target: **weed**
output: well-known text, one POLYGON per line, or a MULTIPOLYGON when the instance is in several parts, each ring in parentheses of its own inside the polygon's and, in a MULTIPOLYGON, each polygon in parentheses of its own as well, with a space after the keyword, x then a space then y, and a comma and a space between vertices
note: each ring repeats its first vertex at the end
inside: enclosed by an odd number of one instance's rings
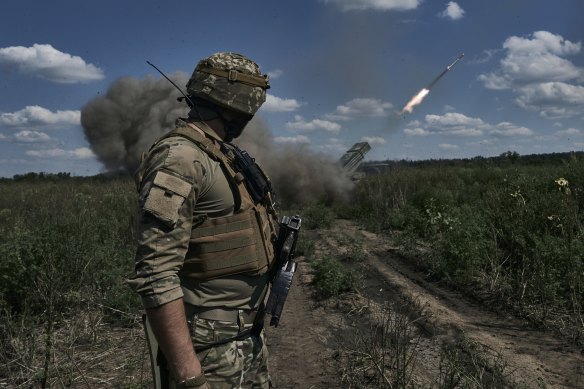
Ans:
POLYGON ((302 234, 300 234, 296 245, 295 256, 304 256, 309 259, 313 254, 315 249, 315 241, 311 239, 306 237, 302 234))
POLYGON ((302 214, 303 218, 302 223, 303 228, 309 229, 324 228, 330 228, 334 220, 335 214, 330 208, 325 206, 321 204, 314 204, 305 208, 302 214))
POLYGON ((355 262, 361 262, 366 258, 366 253, 363 249, 363 240, 347 235, 342 234, 335 237, 335 240, 341 254, 341 259, 348 261, 355 262))
POLYGON ((346 366, 343 370, 342 382, 350 388, 407 388, 414 387, 413 376, 414 363, 417 355, 416 347, 419 337, 412 332, 413 327, 407 317, 395 312, 390 305, 384 307, 374 308, 367 318, 368 324, 367 328, 358 328, 349 339, 343 339, 342 348, 346 366))
POLYGON ((340 295, 344 293, 358 290, 362 284, 362 279, 361 275, 346 268, 335 259, 329 256, 326 256, 318 260, 310 261, 313 272, 313 278, 312 282, 316 289, 318 297, 323 298, 327 298, 340 295))
POLYGON ((509 370, 506 363, 502 357, 498 354, 493 356, 488 354, 479 343, 464 338, 454 345, 445 345, 442 350, 440 361, 439 383, 439 387, 444 389, 465 388, 489 389, 492 388, 515 388, 516 386, 510 382, 509 370))

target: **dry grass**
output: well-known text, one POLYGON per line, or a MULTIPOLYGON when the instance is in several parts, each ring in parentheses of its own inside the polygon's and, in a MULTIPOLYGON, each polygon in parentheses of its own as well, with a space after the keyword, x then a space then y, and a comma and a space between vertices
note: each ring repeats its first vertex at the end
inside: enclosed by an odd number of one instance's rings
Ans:
POLYGON ((350 337, 340 345, 344 368, 342 374, 342 381, 350 388, 401 388, 414 387, 414 370, 417 354, 416 346, 420 336, 413 323, 407 316, 396 312, 390 305, 380 306, 370 300, 359 312, 365 312, 360 319, 362 325, 357 327, 350 337))
POLYGON ((44 326, 32 326, 26 325, 19 328, 14 326, 6 342, 11 346, 11 359, 6 361, 5 370, 9 375, 0 379, 0 387, 23 388, 35 387, 124 388, 132 388, 147 387, 150 380, 150 372, 149 359, 140 318, 135 317, 124 326, 115 325, 105 322, 103 310, 94 309, 83 312, 71 317, 56 321, 50 343, 47 342, 47 335, 44 326), (48 361, 44 358, 48 355, 48 361))

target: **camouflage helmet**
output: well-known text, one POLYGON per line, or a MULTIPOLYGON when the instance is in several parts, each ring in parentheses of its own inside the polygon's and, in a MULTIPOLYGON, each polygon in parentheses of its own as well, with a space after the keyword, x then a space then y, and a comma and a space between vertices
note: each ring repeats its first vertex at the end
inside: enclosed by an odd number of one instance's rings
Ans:
POLYGON ((214 54, 198 63, 186 86, 188 95, 197 97, 246 115, 254 115, 266 99, 266 90, 270 87, 268 77, 262 74, 259 67, 256 63, 242 55, 231 52, 220 52, 214 54))

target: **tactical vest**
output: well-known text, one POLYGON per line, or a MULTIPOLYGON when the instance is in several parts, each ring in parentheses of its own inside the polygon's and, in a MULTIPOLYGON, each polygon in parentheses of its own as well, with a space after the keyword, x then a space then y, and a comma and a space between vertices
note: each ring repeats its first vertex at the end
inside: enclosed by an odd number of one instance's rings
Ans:
POLYGON ((233 215, 209 219, 204 215, 195 218, 188 248, 180 275, 196 279, 203 280, 244 273, 252 275, 265 274, 270 268, 275 256, 273 244, 277 238, 277 217, 272 205, 271 192, 260 202, 254 202, 245 185, 245 177, 235 170, 234 154, 228 147, 224 153, 217 143, 205 136, 201 130, 196 130, 188 126, 181 126, 164 135, 160 140, 174 136, 181 136, 193 142, 212 159, 218 162, 231 188, 235 203, 233 215))

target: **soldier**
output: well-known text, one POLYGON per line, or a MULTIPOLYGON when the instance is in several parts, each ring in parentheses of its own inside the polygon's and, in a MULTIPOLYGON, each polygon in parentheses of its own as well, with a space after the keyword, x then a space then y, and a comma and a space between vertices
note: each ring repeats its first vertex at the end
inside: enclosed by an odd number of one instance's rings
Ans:
POLYGON ((277 236, 277 218, 272 205, 271 184, 259 167, 246 153, 229 143, 238 136, 265 100, 268 80, 256 63, 238 53, 220 52, 200 61, 187 84, 188 103, 192 107, 187 118, 178 118, 175 128, 156 141, 143 160, 136 174, 139 197, 139 234, 135 265, 135 276, 129 283, 141 295, 150 327, 160 348, 156 361, 160 368, 160 387, 193 388, 270 388, 267 360, 268 354, 264 339, 262 309, 268 286, 268 272, 274 257, 273 245, 277 236))

